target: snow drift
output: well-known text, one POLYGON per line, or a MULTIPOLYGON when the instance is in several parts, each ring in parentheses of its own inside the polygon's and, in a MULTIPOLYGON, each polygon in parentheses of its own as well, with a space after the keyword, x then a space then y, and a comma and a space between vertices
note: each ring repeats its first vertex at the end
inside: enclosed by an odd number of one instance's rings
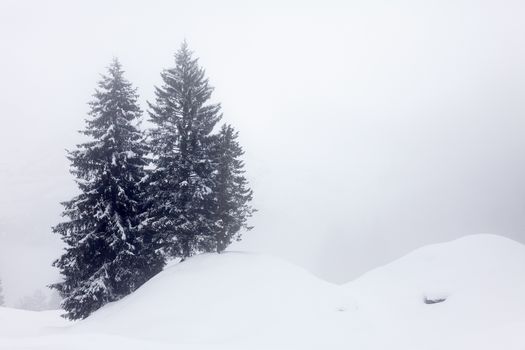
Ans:
POLYGON ((324 313, 335 313, 335 305, 331 304, 338 291, 338 287, 318 279, 304 270, 282 260, 262 255, 231 252, 221 254, 203 254, 168 268, 130 296, 101 310, 75 327, 75 331, 97 332, 102 331, 124 336, 134 334, 142 338, 191 343, 203 342, 208 343, 241 342, 245 339, 249 342, 263 343, 267 341, 280 343, 293 341, 304 336, 304 331, 315 332, 324 313))
POLYGON ((450 242, 423 247, 392 263, 367 273, 358 279, 345 285, 359 300, 360 312, 372 316, 374 325, 381 330, 383 341, 396 344, 396 348, 433 349, 525 349, 525 246, 504 237, 492 235, 472 235, 450 242), (425 301, 443 301, 438 303, 425 303, 425 301))
POLYGON ((334 285, 321 280, 302 269, 279 259, 262 255, 234 252, 219 255, 204 254, 169 267, 131 295, 118 302, 107 305, 84 321, 73 323, 58 319, 58 312, 29 312, 0 308, 0 349, 7 349, 138 349, 168 349, 177 345, 178 349, 331 349, 345 348, 366 349, 507 349, 525 349, 525 246, 505 238, 492 235, 473 235, 451 242, 424 247, 390 264, 374 270, 343 286, 334 285))

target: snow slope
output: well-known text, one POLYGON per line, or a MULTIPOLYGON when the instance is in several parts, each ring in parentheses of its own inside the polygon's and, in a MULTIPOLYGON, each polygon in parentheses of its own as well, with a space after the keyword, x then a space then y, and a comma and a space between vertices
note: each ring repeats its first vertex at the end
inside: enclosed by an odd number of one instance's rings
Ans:
POLYGON ((72 323, 59 319, 57 312, 31 312, 0 308, 0 349, 167 349, 389 349, 393 350, 458 349, 525 349, 525 246, 505 238, 492 235, 473 235, 451 242, 424 247, 392 263, 374 270, 341 287, 320 280, 303 269, 276 258, 248 253, 232 252, 219 255, 204 254, 168 268, 131 295, 100 310, 84 321, 72 323), (425 304, 425 300, 447 299, 441 303, 425 304))
POLYGON ((358 279, 345 285, 359 300, 360 312, 371 316, 374 320, 374 326, 381 330, 383 339, 401 349, 525 349, 525 246, 509 239, 493 235, 472 235, 450 242, 423 247, 396 261, 367 273, 358 279), (424 299, 447 299, 437 304, 424 304, 424 299))

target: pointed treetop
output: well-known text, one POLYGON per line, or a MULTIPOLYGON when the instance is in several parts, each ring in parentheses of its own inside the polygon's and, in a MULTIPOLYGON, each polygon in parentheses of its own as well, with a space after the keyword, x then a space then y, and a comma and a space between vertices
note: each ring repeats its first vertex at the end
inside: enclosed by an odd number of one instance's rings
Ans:
POLYGON ((110 66, 108 67, 108 71, 113 72, 123 72, 122 67, 122 66, 118 57, 113 57, 110 66))
POLYGON ((194 52, 190 50, 187 42, 186 39, 184 39, 180 46, 180 50, 179 48, 178 53, 183 53, 189 56, 191 56, 193 53, 194 52))
POLYGON ((183 42, 180 47, 179 50, 176 51, 175 56, 175 61, 179 64, 186 62, 186 63, 191 61, 192 59, 193 52, 189 49, 187 43, 183 42))

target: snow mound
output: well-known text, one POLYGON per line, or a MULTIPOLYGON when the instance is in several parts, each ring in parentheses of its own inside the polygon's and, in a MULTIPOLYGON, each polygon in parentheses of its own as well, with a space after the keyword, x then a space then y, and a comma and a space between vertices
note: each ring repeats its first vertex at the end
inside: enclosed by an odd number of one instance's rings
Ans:
POLYGON ((93 332, 99 331, 120 335, 134 334, 139 337, 149 339, 175 340, 181 343, 203 342, 207 343, 240 342, 244 339, 259 343, 292 343, 306 332, 317 332, 320 319, 326 319, 326 314, 335 314, 340 305, 333 304, 340 292, 340 287, 321 280, 305 270, 280 259, 262 255, 237 252, 227 252, 222 254, 203 254, 167 268, 134 293, 120 301, 105 307, 78 325, 75 330, 93 332))
POLYGON ((483 234, 467 236, 450 242, 423 247, 387 265, 368 272, 353 282, 347 283, 344 287, 358 298, 361 311, 370 315, 377 315, 376 324, 386 330, 385 334, 408 345, 425 348, 432 344, 434 349, 465 349, 469 348, 486 349, 525 349, 525 337, 519 328, 525 329, 525 246, 512 240, 496 235, 483 234))
POLYGON ((453 303, 455 299, 469 293, 470 303, 487 302, 504 296, 511 297, 522 294, 520 288, 525 287, 521 282, 525 282, 525 246, 519 243, 500 236, 486 234, 469 236, 450 242, 432 245, 421 248, 387 265, 366 273, 355 281, 346 284, 346 288, 357 288, 369 295, 378 294, 389 301, 406 299, 408 303, 419 304, 426 298, 443 298, 453 303), (388 293, 384 292, 387 287, 388 293))
POLYGON ((315 349, 425 350, 429 349, 524 350, 525 343, 525 246, 505 238, 492 235, 474 235, 450 242, 423 247, 400 259, 370 272, 354 281, 341 286, 331 284, 319 279, 302 269, 277 258, 245 253, 204 254, 167 268, 131 295, 98 311, 84 321, 66 324, 59 320, 56 313, 32 313, 0 308, 0 349, 114 349, 118 348, 135 349, 315 349))

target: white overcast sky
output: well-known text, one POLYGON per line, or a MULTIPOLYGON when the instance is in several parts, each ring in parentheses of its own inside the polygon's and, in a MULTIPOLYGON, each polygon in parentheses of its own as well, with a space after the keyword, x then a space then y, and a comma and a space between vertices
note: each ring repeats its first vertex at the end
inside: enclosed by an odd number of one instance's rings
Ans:
POLYGON ((58 278, 49 263, 59 254, 59 241, 49 228, 60 220, 60 201, 69 199, 76 191, 63 149, 75 147, 97 79, 114 56, 119 57, 129 78, 139 89, 143 107, 152 98, 154 85, 160 83, 159 71, 173 65, 173 56, 184 37, 200 59, 215 89, 214 100, 222 103, 225 119, 240 131, 248 174, 255 193, 254 205, 260 210, 252 221, 256 228, 232 248, 269 253, 290 260, 331 281, 344 282, 422 245, 476 233, 494 233, 525 241, 525 3, 521 1, 260 1, 48 1, 0 0, 0 272, 9 303, 58 278))

